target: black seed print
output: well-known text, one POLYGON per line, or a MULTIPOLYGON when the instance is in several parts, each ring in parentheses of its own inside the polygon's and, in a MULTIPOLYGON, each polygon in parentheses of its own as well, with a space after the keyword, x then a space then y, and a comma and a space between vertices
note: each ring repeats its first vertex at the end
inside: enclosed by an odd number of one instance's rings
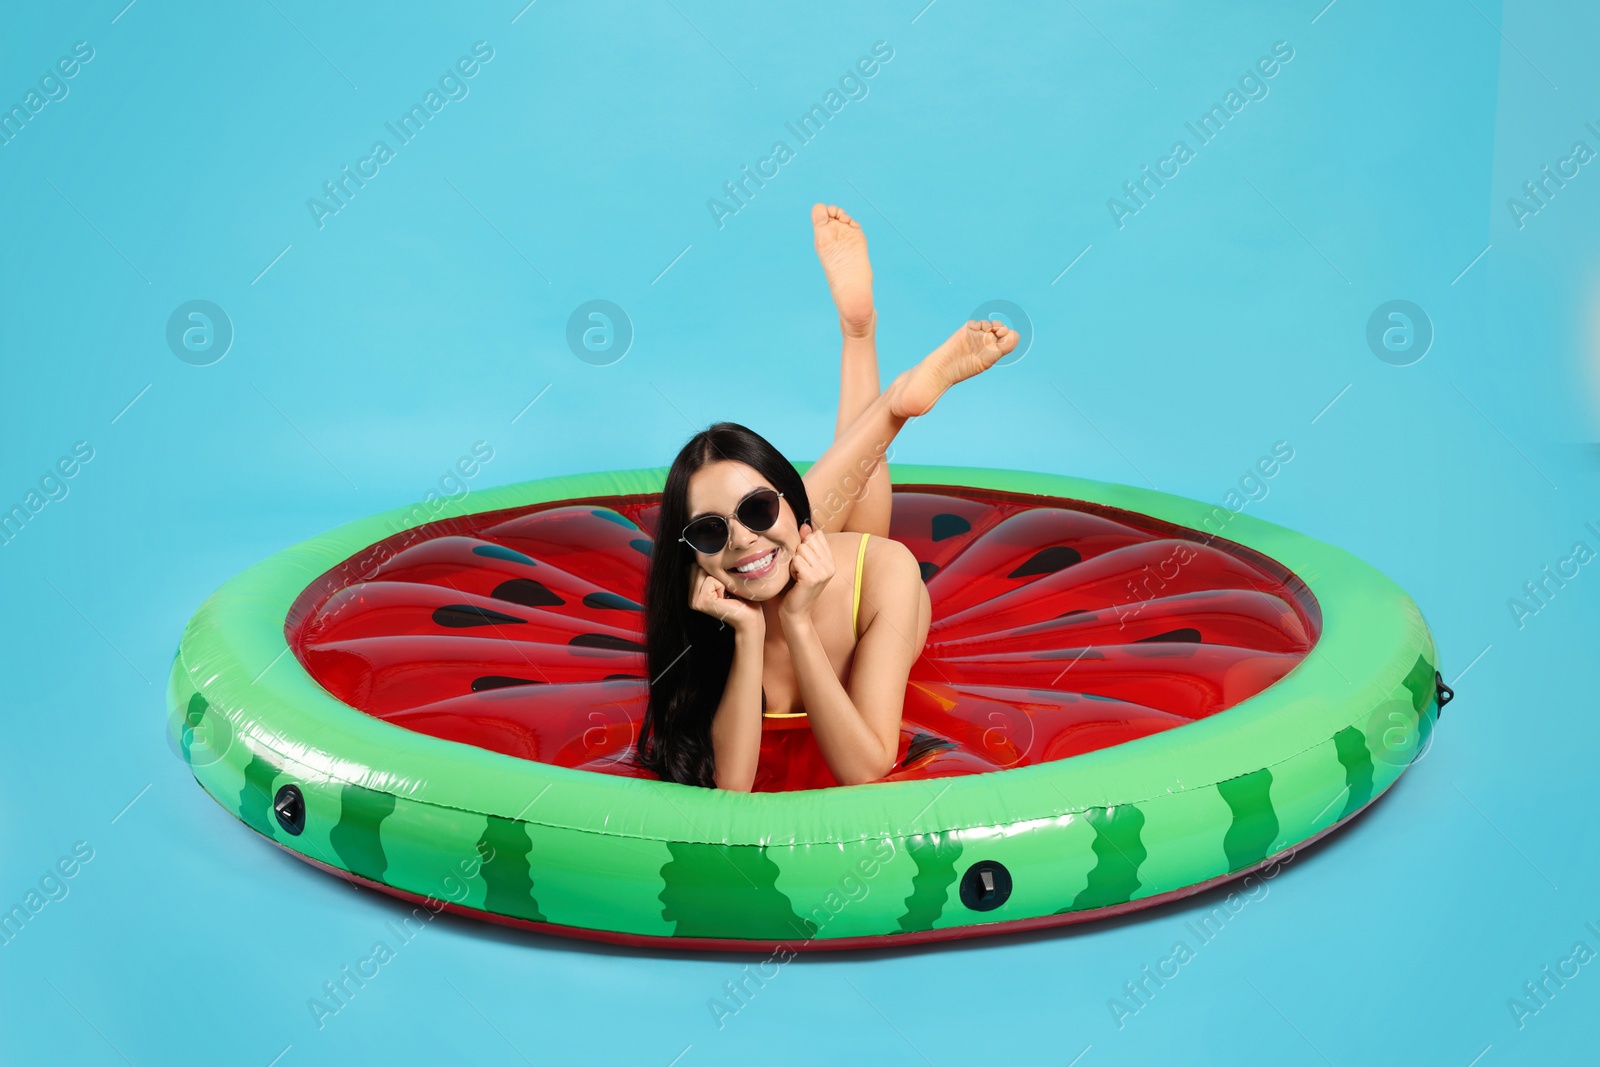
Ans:
POLYGON ((642 611, 642 606, 620 595, 608 592, 597 592, 586 595, 582 602, 585 607, 596 609, 608 609, 634 611, 642 611))
POLYGON ((1194 628, 1181 628, 1139 639, 1133 643, 1156 642, 1183 642, 1198 643, 1202 642, 1202 636, 1199 630, 1194 628))
POLYGON ((475 555, 504 560, 532 566, 537 564, 534 559, 524 554, 503 546, 492 544, 483 544, 474 547, 472 551, 475 555))
POLYGON ((529 579, 512 579, 498 585, 491 594, 494 598, 536 608, 560 606, 565 604, 564 600, 539 582, 529 579))
POLYGON ((1017 578, 1034 575, 1051 574, 1081 561, 1081 554, 1068 546, 1056 546, 1040 550, 1006 577, 1017 578))
POLYGON ((628 639, 605 634, 586 633, 577 635, 569 640, 569 646, 599 648, 623 651, 645 651, 645 645, 628 639))
POLYGON ((438 607, 432 614, 433 621, 438 625, 453 628, 464 628, 491 625, 524 623, 523 619, 474 605, 457 604, 438 607))

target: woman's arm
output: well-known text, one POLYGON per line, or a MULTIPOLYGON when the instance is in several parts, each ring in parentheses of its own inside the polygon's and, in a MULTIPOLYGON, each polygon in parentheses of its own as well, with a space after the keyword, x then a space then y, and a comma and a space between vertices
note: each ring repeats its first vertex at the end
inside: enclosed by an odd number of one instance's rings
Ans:
POLYGON ((877 613, 858 642, 852 665, 850 692, 846 691, 835 673, 818 636, 810 612, 780 614, 793 659, 799 687, 812 730, 831 772, 842 786, 879 780, 891 771, 898 749, 905 690, 911 666, 921 651, 919 613, 925 593, 916 557, 901 543, 879 538, 868 544, 877 613))
POLYGON ((695 610, 715 618, 733 630, 735 651, 728 678, 711 725, 715 787, 744 791, 751 789, 759 759, 761 725, 761 680, 766 623, 764 614, 759 606, 730 595, 723 583, 703 570, 697 560, 689 563, 690 606, 695 610))
POLYGON ((764 624, 735 628, 733 661, 723 695, 713 718, 711 732, 715 763, 715 783, 718 788, 749 792, 752 788, 758 764, 762 728, 761 713, 761 680, 763 665, 764 624))
POLYGON ((877 780, 887 774, 895 755, 868 725, 834 672, 811 617, 784 618, 784 629, 794 663, 799 688, 813 733, 831 772, 840 785, 853 785, 877 780))

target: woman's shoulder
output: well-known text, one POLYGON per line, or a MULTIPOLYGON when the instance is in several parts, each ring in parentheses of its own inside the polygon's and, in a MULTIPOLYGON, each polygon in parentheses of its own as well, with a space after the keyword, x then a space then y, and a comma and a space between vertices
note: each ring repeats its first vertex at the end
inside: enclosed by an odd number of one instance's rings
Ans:
MULTIPOLYGON (((863 535, 860 531, 843 531, 839 532, 825 531, 824 535, 828 545, 837 560, 848 558, 853 560, 863 535)), ((880 537, 868 535, 869 544, 886 539, 880 537)), ((868 553, 872 551, 869 546, 868 553)))
MULTIPOLYGON (((898 540, 880 535, 867 534, 865 543, 863 585, 883 582, 899 586, 921 581, 921 568, 911 549, 898 540)), ((848 560, 852 569, 863 538, 862 532, 849 531, 837 533, 828 532, 829 543, 837 561, 848 560)))

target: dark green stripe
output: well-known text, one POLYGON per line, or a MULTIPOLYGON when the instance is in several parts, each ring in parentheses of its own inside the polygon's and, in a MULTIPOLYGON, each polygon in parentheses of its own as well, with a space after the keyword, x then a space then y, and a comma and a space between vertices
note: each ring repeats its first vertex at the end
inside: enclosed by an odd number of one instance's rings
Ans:
POLYGON ((1358 727, 1350 726, 1342 730, 1334 736, 1338 757, 1344 768, 1348 792, 1347 801, 1336 821, 1344 819, 1365 805, 1372 795, 1374 766, 1364 733, 1358 727))
POLYGON ((190 698, 184 716, 184 724, 181 729, 180 742, 182 756, 186 763, 192 764, 192 755, 191 750, 195 734, 209 706, 207 700, 197 691, 190 698))
POLYGON ((533 895, 534 886, 530 863, 532 844, 526 825, 520 821, 488 815, 486 826, 476 845, 480 857, 487 857, 480 870, 487 887, 485 906, 486 910, 539 922, 547 921, 533 895))
POLYGON ((1419 711, 1416 725, 1417 735, 1417 746, 1413 757, 1413 761, 1421 757, 1428 747, 1430 737, 1438 713, 1436 703, 1431 702, 1419 711))
POLYGON ((675 924, 675 937, 726 937, 783 940, 806 940, 816 935, 817 924, 796 914, 788 897, 775 887, 779 867, 766 856, 766 846, 735 846, 679 842, 666 842, 672 858, 659 871, 664 884, 659 896, 664 920, 675 924))
POLYGON ((274 821, 271 815, 272 783, 278 772, 276 766, 257 752, 244 769, 245 781, 240 793, 240 818, 250 826, 266 836, 274 837, 274 821))
POLYGON ((1092 848, 1097 858, 1096 866, 1089 873, 1087 884, 1069 907, 1059 910, 1056 914, 1102 907, 1127 902, 1140 886, 1138 869, 1148 855, 1140 837, 1144 821, 1143 813, 1133 804, 1124 804, 1105 808, 1090 808, 1084 814, 1095 832, 1092 848))
POLYGON ((1270 799, 1271 775, 1269 768, 1262 769, 1217 784, 1218 790, 1233 812, 1233 818, 1223 842, 1230 873, 1263 860, 1279 830, 1279 822, 1270 799))
POLYGON ((1404 687, 1412 693, 1414 709, 1421 713, 1435 697, 1437 693, 1435 677, 1435 669, 1424 656, 1419 656, 1403 682, 1404 687))
POLYGON ((1437 700, 1438 692, 1435 667, 1420 655, 1403 683, 1404 687, 1411 692, 1417 716, 1415 728, 1417 735, 1416 749, 1412 757, 1413 761, 1425 752, 1437 713, 1437 700))
POLYGON ((330 842, 347 870, 379 882, 387 867, 387 858, 382 846, 379 830, 380 824, 394 811, 396 802, 394 795, 347 782, 341 789, 341 809, 339 821, 330 833, 330 842))
POLYGON ((906 912, 898 919, 902 932, 930 930, 940 916, 951 885, 957 880, 956 863, 964 849, 957 833, 949 831, 944 833, 918 834, 909 839, 907 846, 918 870, 913 879, 912 892, 905 899, 906 912))

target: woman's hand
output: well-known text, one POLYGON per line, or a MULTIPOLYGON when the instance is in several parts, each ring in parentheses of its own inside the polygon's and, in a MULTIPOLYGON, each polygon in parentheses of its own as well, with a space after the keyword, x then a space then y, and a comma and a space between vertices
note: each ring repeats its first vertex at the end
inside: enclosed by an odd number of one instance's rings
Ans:
POLYGON ((784 596, 784 601, 780 609, 780 619, 787 621, 808 618, 823 589, 835 573, 835 564, 825 534, 806 523, 800 529, 802 540, 791 561, 791 574, 795 582, 784 596))
POLYGON ((690 605, 692 609, 719 619, 739 633, 765 635, 765 617, 759 606, 730 594, 723 583, 703 569, 697 559, 690 563, 690 605))

